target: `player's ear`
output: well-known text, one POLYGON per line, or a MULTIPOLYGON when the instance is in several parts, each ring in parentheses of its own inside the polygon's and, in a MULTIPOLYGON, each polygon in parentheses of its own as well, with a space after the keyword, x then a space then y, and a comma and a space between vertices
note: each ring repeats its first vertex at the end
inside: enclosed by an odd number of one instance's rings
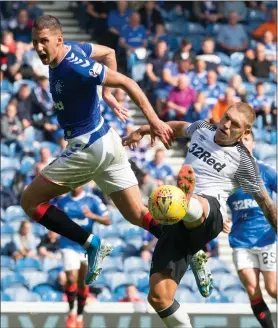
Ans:
POLYGON ((57 39, 57 46, 59 46, 63 44, 63 36, 61 35, 59 35, 57 39))

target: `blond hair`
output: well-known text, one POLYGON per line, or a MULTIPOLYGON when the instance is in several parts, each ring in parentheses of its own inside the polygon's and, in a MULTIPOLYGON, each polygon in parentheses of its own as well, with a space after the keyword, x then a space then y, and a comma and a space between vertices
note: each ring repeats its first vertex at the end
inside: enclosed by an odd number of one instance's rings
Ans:
POLYGON ((243 114, 244 114, 245 118, 246 127, 249 128, 252 126, 256 118, 256 115, 254 109, 249 104, 242 102, 236 102, 236 103, 230 106, 230 108, 236 108, 237 111, 243 114))

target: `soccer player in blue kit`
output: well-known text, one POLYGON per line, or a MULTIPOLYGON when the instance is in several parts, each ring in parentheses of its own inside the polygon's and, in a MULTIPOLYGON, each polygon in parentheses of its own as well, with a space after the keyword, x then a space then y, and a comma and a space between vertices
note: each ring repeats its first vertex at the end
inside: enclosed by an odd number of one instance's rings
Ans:
MULTIPOLYGON (((229 197, 227 201, 232 213, 232 226, 229 238, 230 245, 233 250, 233 260, 240 279, 248 294, 253 312, 263 328, 274 328, 269 309, 263 299, 259 281, 260 273, 262 273, 264 279, 266 290, 271 297, 277 298, 276 263, 276 237, 275 233, 265 217, 261 209, 251 194, 245 193, 240 189, 229 197)), ((277 173, 274 168, 265 164, 261 161, 256 161, 264 183, 267 190, 270 195, 274 192, 277 193, 277 173)), ((253 133, 243 137, 242 142, 252 155, 255 145, 253 133)))
POLYGON ((173 137, 173 130, 158 118, 147 98, 136 82, 121 74, 107 67, 109 62, 104 65, 94 60, 105 61, 101 46, 71 42, 64 42, 62 28, 56 17, 46 15, 38 18, 34 23, 32 31, 32 38, 34 47, 43 64, 49 65, 50 88, 59 123, 64 130, 68 145, 62 154, 45 168, 41 172, 24 191, 21 200, 21 205, 26 214, 50 230, 54 231, 84 247, 88 255, 88 270, 85 280, 87 285, 96 279, 101 270, 99 266, 102 261, 112 250, 111 245, 85 230, 73 221, 61 210, 49 203, 51 199, 68 192, 92 180, 96 182, 103 192, 110 196, 114 203, 128 221, 136 225, 143 227, 154 234, 157 226, 146 208, 143 204, 137 180, 130 166, 125 149, 122 145, 120 138, 112 128, 104 123, 100 113, 99 102, 97 94, 97 85, 112 87, 118 87, 124 89, 137 106, 142 110, 151 127, 151 136, 153 145, 156 135, 168 149, 173 137))
MULTIPOLYGON (((87 261, 84 248, 72 241, 62 236, 60 237, 60 245, 62 250, 64 269, 67 279, 66 290, 69 306, 69 312, 66 324, 66 328, 84 328, 83 311, 89 291, 89 287, 85 283, 84 279, 87 272, 87 261), (75 302, 77 296, 77 313, 75 307, 75 302)), ((109 225, 111 223, 107 208, 98 196, 85 192, 85 191, 82 185, 64 197, 58 199, 56 206, 63 211, 75 222, 85 230, 91 233, 95 222, 105 225, 109 225)))

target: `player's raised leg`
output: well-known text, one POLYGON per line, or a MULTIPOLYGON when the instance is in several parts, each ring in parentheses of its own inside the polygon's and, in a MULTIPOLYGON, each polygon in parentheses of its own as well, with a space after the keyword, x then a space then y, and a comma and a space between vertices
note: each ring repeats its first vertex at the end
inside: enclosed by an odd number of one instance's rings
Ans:
POLYGON ((259 279, 260 271, 258 268, 244 268, 246 269, 239 270, 238 273, 240 279, 246 290, 248 294, 253 312, 255 316, 260 323, 262 327, 269 328, 274 328, 274 324, 273 324, 270 311, 268 307, 263 298, 262 293, 260 287, 259 279))
POLYGON ((87 250, 89 267, 88 273, 86 279, 87 283, 91 283, 92 279, 96 279, 94 273, 105 256, 109 254, 112 250, 109 244, 108 246, 96 236, 87 232, 83 229, 66 215, 65 212, 50 204, 49 201, 54 198, 70 191, 68 187, 59 185, 47 180, 43 176, 39 175, 32 182, 24 191, 21 200, 21 206, 28 216, 44 226, 48 229, 57 233, 79 244, 87 250))
POLYGON ((153 273, 150 278, 150 291, 148 296, 148 300, 152 307, 153 307, 164 323, 168 328, 192 328, 188 314, 180 307, 180 305, 174 298, 175 293, 178 286, 176 282, 172 278, 169 271, 167 270, 161 272, 153 273))

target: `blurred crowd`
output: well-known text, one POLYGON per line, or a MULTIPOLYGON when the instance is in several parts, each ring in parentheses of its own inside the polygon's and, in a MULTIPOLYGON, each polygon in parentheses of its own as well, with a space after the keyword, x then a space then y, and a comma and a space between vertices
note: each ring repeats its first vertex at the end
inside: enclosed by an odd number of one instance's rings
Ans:
MULTIPOLYGON (((185 120, 191 122, 202 119, 215 124, 230 105, 238 101, 247 102, 254 107, 257 117, 254 129, 255 138, 260 146, 257 152, 258 158, 272 157, 277 135, 277 97, 276 93, 277 79, 277 14, 276 3, 271 1, 194 1, 152 1, 144 2, 110 1, 73 1, 70 5, 80 24, 80 29, 90 34, 95 41, 115 49, 120 70, 138 82, 150 100, 159 116, 164 120, 185 120)), ((43 168, 65 149, 67 143, 57 121, 51 95, 49 91, 48 68, 41 63, 32 46, 31 34, 32 22, 44 12, 35 1, 0 2, 2 36, 0 52, 1 112, 1 235, 2 255, 11 256, 15 262, 24 258, 61 260, 58 237, 55 233, 45 231, 26 219, 18 206, 21 192, 43 168)), ((144 140, 135 151, 129 151, 130 161, 137 176, 145 204, 154 187, 167 183, 175 183, 175 173, 165 159, 165 151, 159 148, 148 156, 149 142, 144 140)), ((129 256, 139 256, 149 264, 155 241, 150 235, 139 233, 140 240, 130 245, 126 239, 121 244, 121 252, 127 252, 129 256)), ((121 137, 131 132, 134 128, 132 117, 125 123, 119 122, 105 102, 101 101, 101 109, 104 120, 115 129, 121 137)), ((97 186, 92 183, 85 187, 86 192, 98 195, 104 204, 108 205, 113 223, 122 221, 121 216, 97 186)), ((130 103, 124 91, 117 88, 114 92, 116 100, 128 108, 130 103)), ((215 240, 206 250, 213 256, 219 256, 218 244, 215 240)), ((127 295, 136 300, 135 286, 131 283, 127 287, 127 295)), ((65 282, 61 269, 55 277, 61 287, 65 282)))

